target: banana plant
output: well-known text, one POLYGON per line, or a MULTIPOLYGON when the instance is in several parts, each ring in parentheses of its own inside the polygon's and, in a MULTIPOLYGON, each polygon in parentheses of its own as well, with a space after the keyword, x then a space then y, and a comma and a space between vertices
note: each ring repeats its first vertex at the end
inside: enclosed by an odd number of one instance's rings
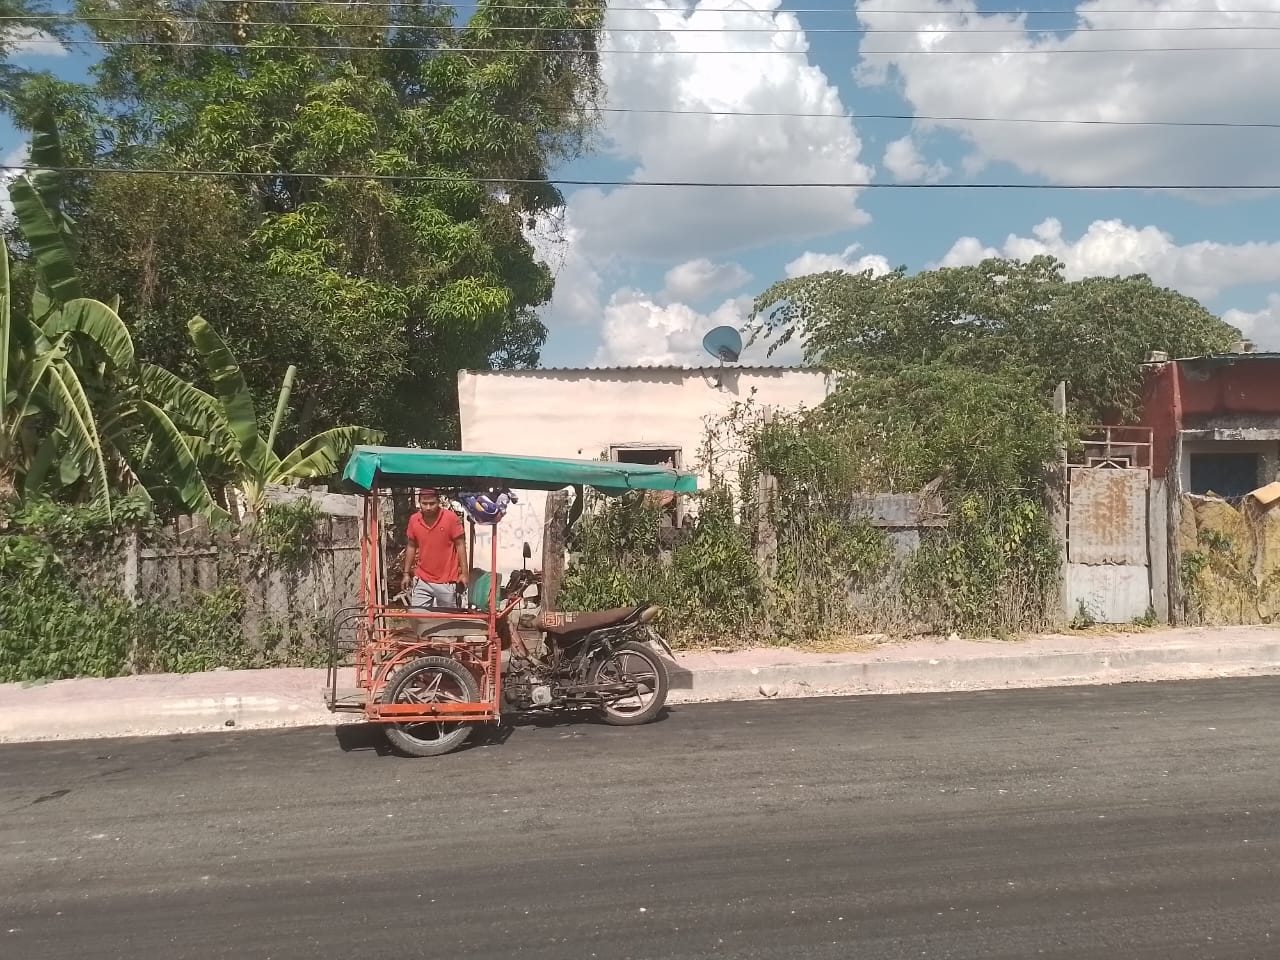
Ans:
POLYGON ((298 485, 302 480, 328 476, 336 472, 356 444, 381 443, 383 433, 358 426, 337 427, 312 436, 281 457, 275 451, 275 443, 289 403, 297 367, 288 367, 266 438, 261 435, 254 402, 237 360, 220 336, 204 318, 196 316, 187 324, 191 338, 213 385, 212 395, 161 368, 144 364, 140 373, 144 393, 185 427, 184 439, 208 476, 223 464, 247 513, 255 513, 261 508, 268 485, 298 485))
POLYGON ((159 471, 176 501, 193 510, 216 516, 218 509, 199 472, 197 462, 168 415, 137 392, 134 343, 118 312, 118 299, 111 305, 83 296, 76 265, 74 225, 61 209, 62 154, 51 116, 45 116, 37 127, 30 152, 35 169, 15 180, 9 188, 15 217, 31 251, 37 277, 30 316, 16 316, 12 308, 7 248, 0 262, 0 496, 31 495, 53 487, 69 487, 83 480, 89 498, 111 511, 113 487, 131 487, 151 498, 139 477, 143 470, 159 471))

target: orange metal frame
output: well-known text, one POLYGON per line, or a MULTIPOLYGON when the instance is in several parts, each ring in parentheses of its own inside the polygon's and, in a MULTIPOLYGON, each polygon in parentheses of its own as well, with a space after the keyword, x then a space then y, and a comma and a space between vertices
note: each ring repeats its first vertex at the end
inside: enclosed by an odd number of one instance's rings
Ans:
MULTIPOLYGON (((362 615, 358 624, 355 654, 356 685, 366 692, 364 711, 368 721, 390 723, 438 720, 481 722, 498 720, 501 691, 501 645, 498 624, 521 601, 518 593, 499 607, 497 569, 497 527, 491 539, 490 575, 492 579, 488 610, 446 612, 389 606, 383 596, 383 558, 380 501, 385 494, 376 489, 365 495, 361 557, 360 603, 362 615), (475 703, 426 704, 385 704, 377 702, 392 673, 405 663, 422 656, 446 656, 456 661, 475 677, 481 698, 475 703), (415 627, 423 621, 470 623, 484 622, 484 635, 475 637, 419 637, 415 627)), ((513 645, 519 642, 513 630, 513 645)))

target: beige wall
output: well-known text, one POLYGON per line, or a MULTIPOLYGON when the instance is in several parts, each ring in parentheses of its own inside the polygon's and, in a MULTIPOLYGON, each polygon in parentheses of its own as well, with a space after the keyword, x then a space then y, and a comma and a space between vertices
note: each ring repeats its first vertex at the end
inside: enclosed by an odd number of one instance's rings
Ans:
MULTIPOLYGON (((707 422, 725 415, 734 403, 754 398, 755 405, 786 410, 817 406, 828 395, 828 376, 821 370, 788 368, 707 368, 698 369, 648 368, 460 372, 458 386, 463 450, 580 459, 597 459, 615 445, 646 445, 680 448, 682 468, 700 473, 701 485, 706 483, 705 471, 698 468, 707 422)), ((504 571, 519 567, 521 542, 528 541, 533 549, 533 566, 541 564, 543 494, 528 493, 509 512, 499 529, 499 568, 504 571)), ((486 567, 489 554, 488 539, 478 537, 476 551, 486 567)))

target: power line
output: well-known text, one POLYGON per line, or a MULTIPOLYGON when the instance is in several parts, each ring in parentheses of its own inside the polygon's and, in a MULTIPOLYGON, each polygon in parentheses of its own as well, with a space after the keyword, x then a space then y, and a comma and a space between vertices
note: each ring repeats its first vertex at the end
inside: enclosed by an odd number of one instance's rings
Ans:
POLYGON ((996 123, 1138 127, 1257 129, 1280 129, 1280 122, 1147 120, 1125 120, 1046 118, 952 116, 908 114, 773 112, 751 112, 724 110, 682 110, 654 108, 599 107, 598 111, 602 113, 625 114, 710 116, 858 120, 879 120, 972 123, 996 123))
MULTIPOLYGON (((1280 15, 1280 10, 1273 8, 1240 8, 1207 10, 1195 7, 1159 6, 1155 7, 1098 10, 1089 10, 1089 16, 1117 14, 1133 15, 1180 14, 1280 15)), ((698 6, 691 12, 700 13, 769 14, 816 14, 847 15, 853 11, 829 8, 796 8, 773 10, 756 10, 740 7, 708 7, 698 6)), ((271 6, 335 6, 337 0, 208 0, 236 6, 260 4, 271 6)), ((994 11, 987 13, 1013 16, 1024 15, 1039 15, 1080 16, 1076 7, 1037 7, 994 11)), ((566 3, 555 4, 485 4, 484 10, 533 11, 561 11, 572 9, 566 3)), ((883 10, 858 10, 857 15, 936 15, 943 12, 936 8, 896 8, 883 10)), ((398 8, 414 5, 400 0, 356 0, 349 5, 368 8, 398 8)), ((615 6, 611 4, 608 8, 610 12, 633 12, 637 13, 686 12, 679 8, 659 8, 636 6, 615 6)))
MULTIPOLYGON (((155 47, 260 50, 328 51, 341 52, 376 51, 381 52, 413 50, 460 54, 489 53, 562 54, 580 52, 569 48, 503 47, 396 47, 389 45, 303 44, 275 44, 250 41, 242 42, 167 41, 163 40, 61 40, 54 38, 22 38, 25 45, 37 44, 118 47, 155 47)), ((1132 54, 1208 52, 1280 52, 1280 46, 1224 45, 1218 46, 1120 47, 1096 48, 1020 48, 989 50, 954 49, 932 49, 855 51, 859 57, 886 56, 998 56, 1032 54, 1047 55, 1080 54, 1132 54)), ((713 49, 709 50, 600 48, 590 52, 599 54, 664 56, 669 55, 775 55, 808 56, 812 51, 805 49, 713 49)))
MULTIPOLYGON (((483 28, 490 33, 533 33, 543 31, 557 33, 586 33, 607 32, 611 34, 688 33, 735 34, 902 35, 1021 35, 1033 32, 1023 28, 886 28, 864 27, 807 28, 755 27, 698 27, 682 26, 677 30, 667 27, 580 27, 572 26, 549 28, 530 26, 495 25, 483 28)), ((240 28, 261 28, 280 27, 323 30, 340 29, 370 30, 433 29, 430 25, 407 22, 386 23, 218 20, 201 18, 171 19, 167 18, 75 16, 51 14, 32 16, 0 16, 0 22, 47 22, 125 24, 149 24, 159 26, 228 26, 240 28)), ((1149 27, 1090 27, 1082 33, 1154 33, 1268 31, 1280 31, 1280 24, 1262 25, 1226 25, 1149 27)))
POLYGON ((1280 184, 1247 185, 1243 184, 1060 184, 993 182, 914 183, 832 181, 768 182, 579 179, 575 178, 523 178, 479 177, 460 175, 291 172, 283 171, 237 171, 200 169, 64 166, 0 165, 0 170, 21 174, 42 171, 79 175, 127 175, 258 179, 293 179, 354 180, 380 182, 477 183, 499 186, 529 185, 540 186, 696 188, 795 189, 801 188, 943 190, 1119 191, 1135 190, 1184 191, 1280 191, 1280 184))

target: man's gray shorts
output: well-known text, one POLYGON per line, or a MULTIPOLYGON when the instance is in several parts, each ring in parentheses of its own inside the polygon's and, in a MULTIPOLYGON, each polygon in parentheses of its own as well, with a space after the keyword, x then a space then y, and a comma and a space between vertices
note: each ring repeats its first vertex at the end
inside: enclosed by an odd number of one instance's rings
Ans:
POLYGON ((454 607, 457 603, 457 590, 456 585, 452 583, 444 584, 430 583, 415 578, 410 596, 410 606, 419 608, 438 607, 454 607))

